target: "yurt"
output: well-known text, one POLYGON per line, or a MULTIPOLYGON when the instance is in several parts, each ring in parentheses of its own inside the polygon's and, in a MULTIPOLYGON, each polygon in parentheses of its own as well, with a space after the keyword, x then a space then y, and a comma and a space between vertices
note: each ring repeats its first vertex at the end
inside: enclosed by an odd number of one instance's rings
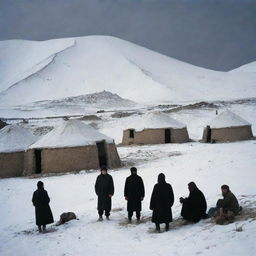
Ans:
POLYGON ((225 111, 218 115, 205 127, 203 134, 203 142, 209 143, 218 142, 231 142, 235 141, 248 140, 253 138, 252 130, 251 128, 251 124, 236 114, 228 110, 229 111, 225 111))
POLYGON ((120 159, 113 139, 106 136, 100 133, 92 127, 85 124, 81 121, 77 120, 69 120, 62 123, 35 143, 29 147, 28 154, 28 164, 26 172, 27 174, 40 173, 48 173, 69 172, 92 169, 97 169, 104 165, 110 168, 120 167, 120 159))
POLYGON ((0 177, 8 177, 19 176, 23 175, 25 167, 25 159, 26 151, 30 145, 34 143, 38 138, 32 134, 29 130, 15 124, 16 125, 8 125, 4 127, 4 128, 0 130, 0 177))
POLYGON ((128 128, 123 131, 122 145, 127 145, 136 144, 140 145, 147 144, 153 144, 176 143, 181 143, 188 142, 189 138, 186 126, 182 123, 177 121, 165 114, 158 111, 156 112, 152 112, 138 117, 128 128))

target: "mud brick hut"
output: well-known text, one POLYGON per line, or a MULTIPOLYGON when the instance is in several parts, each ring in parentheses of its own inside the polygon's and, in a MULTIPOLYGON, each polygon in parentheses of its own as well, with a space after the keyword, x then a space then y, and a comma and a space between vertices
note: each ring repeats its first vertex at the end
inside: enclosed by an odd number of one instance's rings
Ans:
POLYGON ((77 120, 68 120, 70 121, 65 121, 35 143, 29 147, 27 163, 28 163, 26 174, 41 173, 54 173, 71 172, 92 169, 97 169, 104 165, 113 168, 119 167, 121 163, 114 140, 100 133, 92 127, 85 124, 81 121, 77 120))
POLYGON ((224 112, 223 112, 219 115, 207 125, 204 129, 202 141, 206 143, 223 142, 231 142, 244 140, 248 140, 253 138, 252 130, 251 128, 251 124, 236 114, 230 111, 226 111, 224 112))
POLYGON ((140 145, 147 144, 153 144, 176 143, 184 143, 189 141, 188 131, 185 125, 168 116, 169 115, 159 112, 152 112, 141 116, 139 116, 133 124, 129 125, 129 128, 125 129, 123 133, 122 145, 127 145, 136 144, 140 145))
POLYGON ((10 177, 19 176, 23 175, 26 165, 25 161, 27 152, 26 151, 30 145, 34 143, 38 138, 32 134, 28 129, 22 128, 21 126, 14 124, 16 125, 8 125, 0 130, 0 177, 10 177))

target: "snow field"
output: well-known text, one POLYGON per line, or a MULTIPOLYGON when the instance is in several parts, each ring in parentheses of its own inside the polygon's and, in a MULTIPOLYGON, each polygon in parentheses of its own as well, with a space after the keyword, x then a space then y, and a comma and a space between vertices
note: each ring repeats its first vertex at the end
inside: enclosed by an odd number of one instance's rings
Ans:
MULTIPOLYGON (((35 250, 39 255, 101 255, 105 253, 112 255, 132 255, 136 254, 159 255, 169 254, 174 255, 220 255, 221 253, 237 255, 255 255, 256 222, 251 219, 238 222, 238 225, 242 225, 243 232, 236 232, 236 223, 225 226, 216 226, 210 220, 205 220, 193 225, 177 226, 166 233, 157 234, 153 232, 154 225, 150 221, 139 224, 123 225, 126 217, 126 202, 123 196, 123 191, 125 179, 130 173, 128 167, 109 172, 113 177, 115 185, 115 194, 113 198, 113 209, 121 208, 123 210, 112 212, 110 221, 97 222, 96 197, 94 190, 94 185, 98 172, 89 173, 71 174, 60 176, 39 178, 44 182, 51 199, 51 206, 56 222, 61 213, 67 211, 74 211, 78 216, 79 220, 72 221, 65 225, 56 227, 57 231, 44 234, 36 234, 34 220, 34 211, 31 201, 32 194, 35 189, 38 179, 18 178, 4 179, 0 180, 0 204, 4 206, 0 227, 3 232, 0 233, 1 246, 0 255, 14 255, 18 251, 20 255, 34 255, 35 250)), ((144 180, 146 191, 142 214, 144 218, 150 217, 152 212, 148 209, 151 192, 160 172, 165 173, 167 182, 172 184, 175 195, 175 203, 173 207, 174 223, 179 216, 181 208, 177 198, 188 194, 187 183, 193 180, 205 194, 208 204, 208 208, 215 205, 217 199, 221 197, 220 192, 220 186, 225 183, 230 185, 231 189, 238 197, 241 203, 242 196, 246 196, 243 203, 255 208, 255 180, 256 176, 254 169, 256 162, 256 141, 248 141, 236 143, 211 145, 195 143, 161 145, 137 147, 122 147, 118 148, 121 158, 125 159, 132 151, 135 155, 137 151, 145 152, 145 161, 137 165, 139 174, 144 180), (181 155, 166 157, 166 153, 180 152, 181 155)))

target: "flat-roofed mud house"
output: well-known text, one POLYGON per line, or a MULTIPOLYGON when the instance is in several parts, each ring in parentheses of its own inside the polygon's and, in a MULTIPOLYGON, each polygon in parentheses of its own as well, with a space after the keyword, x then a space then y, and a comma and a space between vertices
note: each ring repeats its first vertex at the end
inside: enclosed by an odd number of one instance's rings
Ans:
POLYGON ((184 143, 189 141, 188 132, 186 126, 182 123, 177 121, 166 114, 159 112, 152 112, 138 117, 133 124, 129 125, 129 127, 123 131, 122 145, 127 145, 136 144, 140 145, 147 144, 153 144, 176 143, 184 143))
POLYGON ((223 142, 231 142, 244 140, 248 140, 253 138, 252 130, 251 128, 251 124, 236 114, 228 110, 229 111, 225 111, 220 114, 207 125, 204 129, 202 141, 206 143, 223 142))
POLYGON ((28 154, 26 174, 41 173, 48 173, 69 172, 92 169, 97 169, 104 165, 113 168, 119 167, 121 163, 114 140, 99 132, 95 129, 79 120, 70 120, 62 123, 35 143, 29 147, 28 154))
POLYGON ((15 125, 8 125, 0 130, 0 177, 11 177, 24 175, 23 174, 26 165, 25 161, 27 152, 26 151, 30 145, 34 143, 38 138, 32 134, 29 130, 22 127, 18 125, 14 124, 15 125))

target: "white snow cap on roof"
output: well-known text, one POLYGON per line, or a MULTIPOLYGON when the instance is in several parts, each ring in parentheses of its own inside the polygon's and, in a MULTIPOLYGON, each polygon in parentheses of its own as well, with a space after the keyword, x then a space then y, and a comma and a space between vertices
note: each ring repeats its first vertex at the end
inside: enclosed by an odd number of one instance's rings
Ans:
POLYGON ((211 128, 220 128, 233 127, 246 126, 251 125, 251 124, 236 114, 228 110, 224 112, 223 112, 220 114, 213 120, 209 124, 211 128))
POLYGON ((0 132, 0 152, 17 152, 26 150, 27 148, 37 140, 37 137, 32 134, 29 130, 22 127, 18 125, 14 124, 15 125, 8 125, 1 129, 0 132))
POLYGON ((129 125, 129 128, 135 129, 137 131, 141 131, 145 129, 149 129, 166 128, 177 128, 179 129, 184 128, 187 126, 182 123, 177 121, 166 114, 163 113, 159 111, 155 111, 155 112, 146 113, 145 115, 140 116, 134 120, 136 121, 129 125))
POLYGON ((106 136, 106 135, 102 134, 92 127, 83 123, 82 121, 76 120, 68 120, 70 121, 65 121, 58 126, 35 143, 29 147, 32 148, 51 148, 74 147, 79 146, 94 145, 98 141, 104 140, 109 143, 113 143, 113 139, 106 136))

